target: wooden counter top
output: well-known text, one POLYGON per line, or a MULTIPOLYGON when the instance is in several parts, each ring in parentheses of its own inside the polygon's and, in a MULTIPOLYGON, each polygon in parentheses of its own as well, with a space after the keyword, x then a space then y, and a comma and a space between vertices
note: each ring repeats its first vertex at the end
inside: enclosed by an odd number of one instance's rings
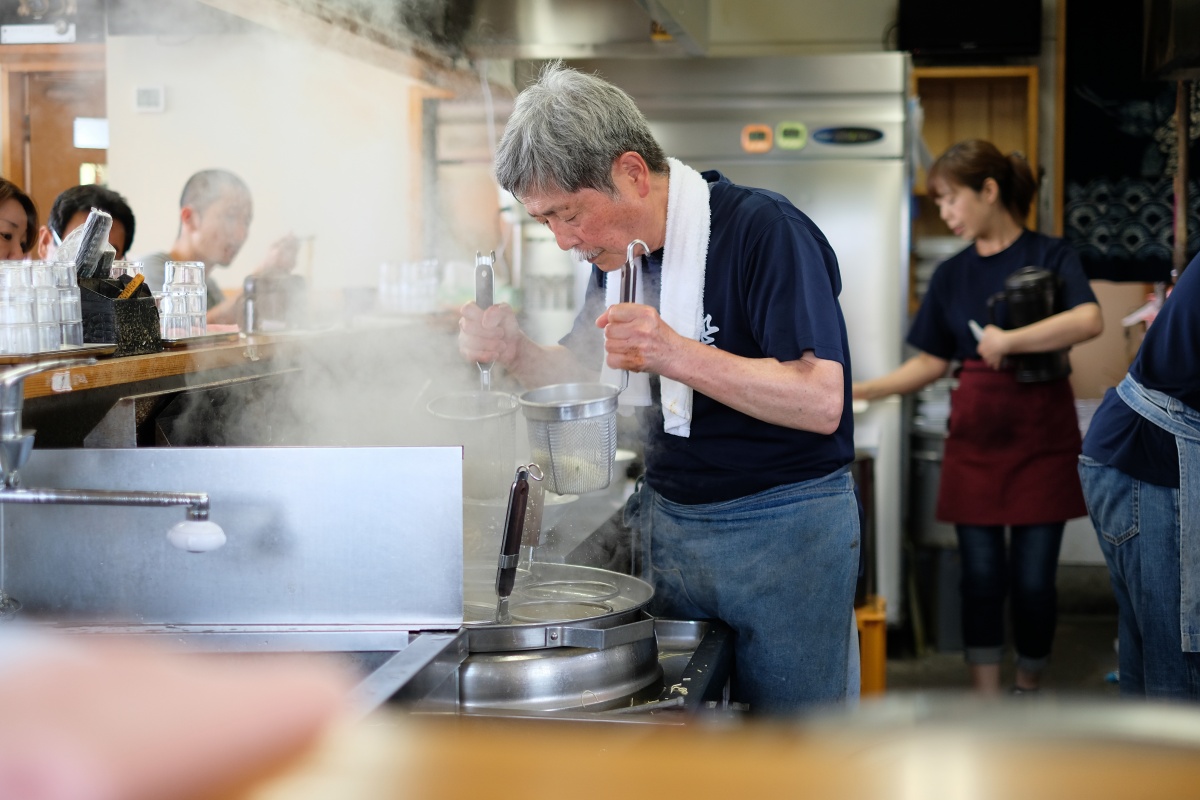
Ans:
POLYGON ((25 380, 25 395, 27 399, 95 389, 111 386, 249 364, 276 356, 280 351, 302 340, 298 337, 285 338, 257 337, 252 344, 242 339, 206 345, 198 345, 151 354, 116 358, 101 357, 95 365, 57 369, 33 375, 25 380))
MULTIPOLYGON (((863 798, 905 800, 909 798, 971 798, 989 800, 1080 798, 1181 797, 1194 795, 1200 771, 1196 747, 1148 740, 1132 741, 1103 735, 1063 737, 1032 723, 1022 732, 988 725, 990 714, 984 708, 976 721, 941 724, 909 724, 881 718, 878 725, 791 725, 758 721, 690 725, 685 727, 378 715, 335 733, 314 751, 264 781, 221 796, 223 800, 373 800, 385 798, 480 798, 503 795, 524 800, 662 800, 666 798, 863 798)), ((1114 703, 1111 713, 1117 719, 1123 710, 1114 703)))
POLYGON ((194 443, 252 445, 262 443, 251 427, 274 443, 339 445, 347 442, 403 445, 427 443, 410 413, 439 391, 450 391, 465 380, 478 386, 477 369, 457 354, 456 328, 441 320, 381 319, 308 331, 286 331, 243 338, 220 336, 153 354, 115 358, 102 356, 93 365, 54 369, 29 376, 24 382, 24 427, 37 431, 37 448, 159 446, 163 443, 156 419, 170 404, 207 403, 205 430, 213 434, 197 438, 194 443))
MULTIPOLYGON (((369 326, 255 335, 248 339, 219 339, 210 344, 194 344, 147 355, 119 357, 100 357, 97 363, 91 366, 54 370, 34 375, 25 380, 25 399, 42 398, 210 371, 244 367, 252 371, 257 362, 269 362, 282 356, 299 355, 312 348, 340 348, 358 353, 367 352, 382 339, 412 335, 415 330, 412 319, 377 320, 369 326)), ((457 328, 438 318, 427 323, 421 330, 420 336, 428 337, 428 332, 453 343, 457 328)))

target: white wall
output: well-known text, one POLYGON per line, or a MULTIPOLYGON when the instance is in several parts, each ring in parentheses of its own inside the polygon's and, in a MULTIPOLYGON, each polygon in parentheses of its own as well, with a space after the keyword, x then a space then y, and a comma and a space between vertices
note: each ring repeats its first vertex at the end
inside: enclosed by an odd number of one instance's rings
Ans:
MULTIPOLYGON (((152 37, 109 37, 107 44, 107 98, 110 129, 109 186, 128 198, 138 221, 133 255, 170 248, 178 229, 178 197, 186 179, 201 168, 222 167, 238 173, 251 187, 255 209, 249 238, 233 265, 214 274, 223 287, 238 287, 275 239, 288 232, 315 238, 311 244, 312 287, 316 289, 353 285, 374 285, 381 260, 415 257, 421 244, 408 241, 412 171, 421 167, 410 155, 409 92, 412 83, 405 77, 331 51, 265 33, 238 36, 152 37), (135 86, 165 86, 166 112, 140 113, 134 110, 135 86)), ((300 271, 308 255, 302 250, 300 271)))

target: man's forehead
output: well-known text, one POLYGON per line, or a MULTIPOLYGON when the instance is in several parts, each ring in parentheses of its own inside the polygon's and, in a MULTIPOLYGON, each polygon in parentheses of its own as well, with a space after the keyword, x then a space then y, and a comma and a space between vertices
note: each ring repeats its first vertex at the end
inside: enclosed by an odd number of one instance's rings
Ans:
POLYGON ((576 208, 586 200, 585 196, 590 192, 586 189, 581 189, 570 193, 560 189, 533 190, 519 199, 531 216, 546 216, 560 214, 566 210, 576 208))
POLYGON ((531 215, 542 216, 561 210, 570 202, 572 195, 559 191, 535 190, 520 198, 520 201, 531 215))

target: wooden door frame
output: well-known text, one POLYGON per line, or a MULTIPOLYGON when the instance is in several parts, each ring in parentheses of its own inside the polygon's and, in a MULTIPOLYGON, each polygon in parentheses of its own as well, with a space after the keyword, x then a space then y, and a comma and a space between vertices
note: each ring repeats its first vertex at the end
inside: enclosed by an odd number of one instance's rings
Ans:
POLYGON ((1064 174, 1065 145, 1066 47, 1066 12, 1067 0, 1057 0, 1056 19, 1054 102, 1055 117, 1053 135, 1053 179, 1054 195, 1052 199, 1052 231, 1055 236, 1062 237, 1064 229, 1063 214, 1065 197, 1064 174))
POLYGON ((103 73, 105 69, 105 45, 99 44, 57 45, 37 44, 33 45, 7 45, 0 48, 0 167, 0 175, 25 188, 24 142, 26 133, 24 105, 25 97, 24 80, 30 73, 69 73, 92 72, 103 73))

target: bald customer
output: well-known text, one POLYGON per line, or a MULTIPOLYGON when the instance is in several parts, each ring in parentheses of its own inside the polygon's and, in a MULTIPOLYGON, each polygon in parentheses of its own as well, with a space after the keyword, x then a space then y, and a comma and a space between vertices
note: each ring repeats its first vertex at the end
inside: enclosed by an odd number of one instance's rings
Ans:
MULTIPOLYGON (((207 322, 214 324, 228 324, 237 322, 239 293, 226 294, 213 278, 214 268, 228 266, 238 254, 248 235, 253 209, 249 189, 243 180, 232 172, 219 169, 209 169, 194 174, 186 182, 180 200, 180 224, 176 241, 169 251, 150 254, 140 257, 146 280, 156 292, 164 285, 166 261, 196 261, 204 263, 208 296, 207 322)), ((272 244, 254 275, 292 271, 296 262, 298 240, 290 234, 272 244)))

